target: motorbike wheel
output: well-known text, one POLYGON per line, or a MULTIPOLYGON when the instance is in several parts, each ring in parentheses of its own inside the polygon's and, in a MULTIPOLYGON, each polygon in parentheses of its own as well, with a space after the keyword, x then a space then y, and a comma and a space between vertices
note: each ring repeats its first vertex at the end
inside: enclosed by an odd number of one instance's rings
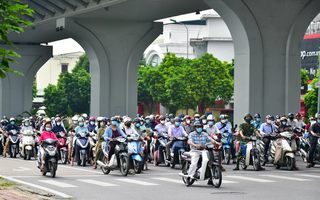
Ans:
POLYGON ((163 153, 165 166, 169 167, 170 166, 170 162, 166 159, 166 153, 164 151, 163 153))
POLYGON ((286 162, 288 170, 291 171, 293 170, 295 163, 295 158, 287 157, 286 158, 286 162))
POLYGON ((230 163, 231 155, 231 150, 228 148, 227 147, 224 151, 224 162, 225 164, 229 164, 230 163))
POLYGON ((127 176, 129 170, 129 166, 128 157, 126 156, 122 156, 120 160, 120 169, 121 173, 123 176, 127 176))
MULTIPOLYGON (((188 173, 188 171, 189 167, 188 162, 184 162, 182 165, 182 173, 185 175, 189 174, 188 173)), ((195 182, 195 179, 191 179, 190 182, 190 184, 185 186, 187 186, 187 187, 191 185, 195 182)), ((185 185, 187 181, 187 178, 183 177, 182 178, 182 179, 184 183, 185 185)))
POLYGON ((45 169, 43 169, 42 174, 44 176, 46 176, 46 172, 45 169))
MULTIPOLYGON (((26 155, 27 151, 26 149, 24 155, 23 159, 26 160, 27 159, 27 155, 26 157, 27 153, 26 155)), ((21 156, 22 156, 22 155, 21 154, 21 156)))
POLYGON ((15 158, 16 158, 16 154, 17 155, 16 151, 12 146, 12 157, 15 158))
POLYGON ((211 179, 213 183, 213 186, 217 188, 219 188, 221 186, 222 180, 222 175, 221 168, 218 166, 214 166, 214 167, 210 169, 211 173, 211 179))
MULTIPOLYGON (((105 174, 109 174, 111 170, 107 168, 103 167, 101 167, 102 172, 105 174)), ((104 156, 102 160, 102 162, 106 164, 107 162, 107 158, 104 156)))
POLYGON ((245 164, 245 158, 242 157, 240 160, 240 165, 243 170, 246 170, 247 168, 247 166, 245 164))
POLYGON ((52 178, 55 178, 56 175, 57 165, 56 163, 51 163, 50 166, 50 173, 52 178))
POLYGON ((256 153, 252 156, 253 162, 253 167, 255 171, 259 171, 260 167, 260 157, 258 153, 256 153))
POLYGON ((141 161, 133 160, 133 164, 135 173, 137 173, 137 174, 141 173, 141 172, 143 168, 143 161, 141 161))
POLYGON ((61 151, 61 160, 63 164, 66 164, 67 162, 68 152, 66 151, 61 151))
POLYGON ((86 166, 86 161, 87 163, 86 158, 86 154, 82 154, 82 166, 86 166))
POLYGON ((175 164, 171 163, 170 162, 170 167, 173 168, 175 167, 175 164))
POLYGON ((31 150, 27 150, 25 156, 27 160, 30 160, 32 156, 32 154, 31 150))

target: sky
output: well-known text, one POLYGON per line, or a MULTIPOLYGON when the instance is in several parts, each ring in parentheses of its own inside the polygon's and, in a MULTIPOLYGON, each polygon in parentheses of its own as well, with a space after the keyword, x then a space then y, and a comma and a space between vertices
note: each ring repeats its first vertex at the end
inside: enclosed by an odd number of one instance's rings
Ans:
MULTIPOLYGON (((62 54, 74 52, 80 52, 78 51, 84 52, 83 48, 75 41, 74 40, 70 38, 71 39, 66 39, 48 43, 48 45, 53 46, 53 55, 57 55, 62 54)), ((155 21, 158 22, 162 22, 165 24, 172 23, 174 23, 169 20, 172 19, 173 19, 179 22, 180 21, 186 21, 195 20, 199 20, 202 15, 205 14, 217 14, 214 10, 210 9, 210 10, 201 11, 199 15, 196 15, 193 11, 193 13, 183 15, 175 16, 172 17, 159 20, 155 21)))

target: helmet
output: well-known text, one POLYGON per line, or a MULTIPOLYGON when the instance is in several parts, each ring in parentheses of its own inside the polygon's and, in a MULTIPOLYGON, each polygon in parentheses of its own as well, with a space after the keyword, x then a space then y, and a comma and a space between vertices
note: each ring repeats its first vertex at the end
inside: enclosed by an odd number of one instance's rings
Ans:
POLYGON ((161 116, 160 115, 159 120, 165 120, 165 116, 161 116))
POLYGON ((136 118, 132 121, 135 123, 140 123, 142 121, 138 118, 136 118))
POLYGON ((27 122, 28 121, 29 123, 29 119, 28 118, 24 120, 23 121, 23 122, 27 122))
POLYGON ((194 127, 201 126, 202 128, 202 125, 200 121, 196 121, 194 124, 194 127))
POLYGON ((180 118, 179 117, 175 117, 174 120, 175 121, 179 121, 180 123, 180 118))
POLYGON ((7 119, 7 117, 5 116, 3 116, 3 119, 7 119))
POLYGON ((298 117, 296 116, 301 116, 301 114, 300 113, 296 113, 297 114, 294 116, 298 117))
POLYGON ((97 118, 97 120, 98 122, 103 120, 104 118, 100 116, 100 117, 97 118))
POLYGON ((254 117, 257 118, 261 118, 261 116, 258 112, 257 115, 256 113, 254 117))
POLYGON ((208 115, 207 120, 210 121, 211 120, 212 121, 213 120, 214 122, 215 118, 213 115, 208 115))
POLYGON ((85 113, 83 114, 82 115, 83 118, 85 118, 89 116, 85 113))
POLYGON ((155 119, 154 115, 150 115, 150 121, 152 120, 156 120, 155 119))
POLYGON ((228 115, 226 114, 225 113, 225 118, 228 119, 228 115))
POLYGON ((56 117, 60 117, 59 113, 58 115, 57 113, 56 117))
POLYGON ((200 118, 200 115, 199 114, 195 114, 194 117, 195 119, 196 117, 200 118))
POLYGON ((183 119, 185 115, 183 113, 179 115, 179 118, 183 119))
POLYGON ((56 117, 55 120, 56 121, 61 121, 61 118, 60 117, 56 117))
POLYGON ((184 118, 184 120, 189 119, 190 119, 192 118, 188 115, 187 114, 184 118))
POLYGON ((74 121, 78 121, 78 117, 77 116, 73 116, 75 117, 72 117, 73 122, 74 121))
POLYGON ((113 117, 112 116, 111 121, 118 121, 117 117, 113 117))
POLYGON ((207 116, 205 115, 203 115, 199 118, 202 119, 207 119, 207 116))
POLYGON ((318 119, 320 119, 320 114, 317 114, 315 118, 318 119))
POLYGON ((267 119, 272 118, 272 116, 271 115, 267 115, 266 118, 267 119))
POLYGON ((280 121, 287 121, 287 118, 286 117, 282 117, 281 116, 280 121))
POLYGON ((175 115, 171 113, 171 115, 170 113, 168 117, 171 118, 175 118, 175 115))
POLYGON ((288 116, 289 118, 290 115, 294 115, 294 113, 289 113, 288 116))
POLYGON ((104 118, 106 121, 110 119, 107 117, 104 118))
POLYGON ((250 117, 252 120, 252 117, 250 113, 246 113, 244 116, 244 120, 246 117, 250 117))
POLYGON ((150 119, 150 116, 146 116, 145 119, 150 119))
POLYGON ((223 114, 222 113, 219 117, 219 119, 223 119, 221 118, 225 119, 225 115, 223 114))
POLYGON ((89 121, 95 121, 96 120, 95 117, 90 117, 89 121))
POLYGON ((280 115, 276 115, 276 119, 280 119, 280 115))
POLYGON ((127 122, 131 122, 132 121, 130 117, 125 117, 127 118, 124 118, 123 122, 126 123, 127 122))
POLYGON ((169 114, 167 112, 165 116, 167 118, 169 118, 169 114))
POLYGON ((314 120, 314 117, 310 117, 309 120, 310 122, 310 120, 314 120))
POLYGON ((51 120, 52 119, 48 118, 47 117, 46 122, 51 122, 51 120))
POLYGON ((84 119, 83 117, 79 117, 78 119, 79 123, 81 120, 83 123, 84 119))

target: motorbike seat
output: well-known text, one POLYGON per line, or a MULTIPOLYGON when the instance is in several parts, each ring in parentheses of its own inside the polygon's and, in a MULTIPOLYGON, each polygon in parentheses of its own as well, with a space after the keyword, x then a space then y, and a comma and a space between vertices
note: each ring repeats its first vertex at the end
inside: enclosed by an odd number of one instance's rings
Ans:
POLYGON ((190 152, 184 152, 183 155, 184 155, 191 158, 190 152))

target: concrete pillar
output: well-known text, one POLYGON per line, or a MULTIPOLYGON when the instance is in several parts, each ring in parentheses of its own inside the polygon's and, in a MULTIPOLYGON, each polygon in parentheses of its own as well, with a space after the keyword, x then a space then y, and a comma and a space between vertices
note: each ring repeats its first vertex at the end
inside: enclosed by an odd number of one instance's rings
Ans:
POLYGON ((306 28, 311 21, 320 11, 320 1, 298 0, 272 0, 268 1, 260 0, 246 0, 242 1, 224 0, 203 0, 209 5, 216 10, 226 23, 232 35, 235 49, 235 117, 234 121, 241 124, 244 114, 248 112, 252 114, 259 113, 263 116, 270 114, 274 115, 279 114, 283 115, 289 112, 299 112, 300 108, 300 58, 301 44, 306 28))
POLYGON ((32 86, 33 80, 37 72, 43 65, 52 55, 52 46, 28 45, 16 45, 17 49, 8 45, 1 45, 2 48, 12 49, 21 55, 21 58, 13 58, 18 61, 18 64, 11 64, 9 68, 22 72, 25 76, 17 75, 12 73, 8 73, 6 78, 0 80, 0 116, 6 115, 8 117, 15 117, 20 114, 24 111, 30 111, 32 104, 32 86))
POLYGON ((63 31, 67 31, 73 39, 74 39, 83 47, 87 54, 90 61, 91 69, 91 115, 96 116, 106 116, 123 115, 127 114, 133 117, 137 115, 137 83, 138 63, 144 51, 162 32, 163 27, 162 23, 145 22, 125 21, 86 19, 74 21, 73 19, 63 18, 57 21, 57 27, 63 27, 63 31))

